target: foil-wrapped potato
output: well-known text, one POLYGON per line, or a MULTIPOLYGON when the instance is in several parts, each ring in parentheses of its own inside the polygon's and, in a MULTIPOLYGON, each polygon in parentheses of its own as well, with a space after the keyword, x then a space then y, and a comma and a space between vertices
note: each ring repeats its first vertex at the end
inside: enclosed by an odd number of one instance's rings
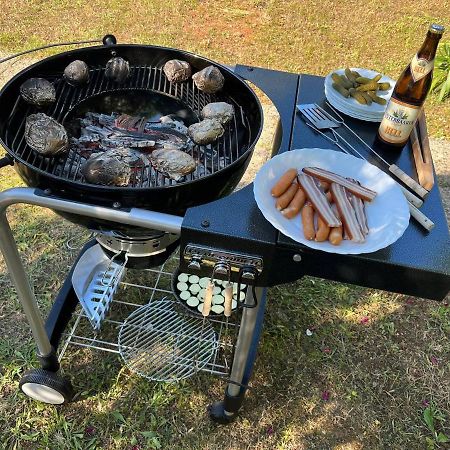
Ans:
POLYGON ((196 73, 192 77, 193 80, 198 89, 206 93, 212 94, 217 92, 223 87, 225 79, 220 71, 217 67, 211 65, 196 73))
POLYGON ((234 113, 234 106, 225 102, 213 102, 215 103, 210 103, 206 105, 201 111, 201 115, 203 119, 212 119, 217 120, 223 125, 227 124, 233 117, 234 113))
POLYGON ((190 64, 186 61, 174 59, 166 62, 163 68, 163 70, 168 80, 173 83, 177 83, 185 81, 191 76, 192 70, 190 64))
POLYGON ((70 84, 74 86, 85 84, 89 81, 89 68, 87 64, 83 61, 79 60, 75 60, 68 65, 65 69, 63 75, 65 80, 70 84))
POLYGON ((41 154, 47 156, 55 156, 65 152, 68 148, 69 144, 67 132, 64 127, 52 118, 42 113, 37 113, 27 117, 25 125, 25 138, 26 142, 32 149, 41 154))
POLYGON ((191 125, 188 129, 188 133, 192 140, 197 144, 201 145, 205 145, 211 143, 215 141, 224 134, 224 129, 222 125, 218 120, 212 119, 206 119, 199 122, 191 125))
POLYGON ((23 99, 27 102, 36 106, 45 106, 55 102, 56 98, 56 92, 55 88, 52 83, 45 79, 41 78, 30 78, 21 85, 20 90, 21 95, 23 99))

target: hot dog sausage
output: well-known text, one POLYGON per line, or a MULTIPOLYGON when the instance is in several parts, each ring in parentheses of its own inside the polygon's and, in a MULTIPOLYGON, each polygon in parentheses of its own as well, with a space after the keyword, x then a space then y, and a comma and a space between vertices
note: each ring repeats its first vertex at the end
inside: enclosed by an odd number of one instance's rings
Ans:
POLYGON ((320 242, 326 241, 330 233, 330 227, 322 220, 320 216, 318 216, 317 219, 317 229, 315 237, 315 241, 320 242))
POLYGON ((297 183, 292 183, 288 188, 281 196, 277 198, 276 203, 276 208, 280 211, 287 207, 291 202, 296 194, 299 187, 297 183))
POLYGON ((302 188, 300 186, 294 196, 294 197, 287 207, 281 211, 284 216, 289 219, 291 219, 297 215, 300 211, 304 204, 306 200, 306 196, 302 188))
POLYGON ((284 193, 290 186, 297 175, 297 169, 292 168, 287 171, 287 172, 283 174, 276 184, 273 187, 271 191, 271 195, 275 197, 278 197, 284 193))
POLYGON ((311 203, 307 202, 304 206, 301 212, 302 221, 304 236, 307 240, 313 240, 315 236, 314 221, 314 210, 311 203))

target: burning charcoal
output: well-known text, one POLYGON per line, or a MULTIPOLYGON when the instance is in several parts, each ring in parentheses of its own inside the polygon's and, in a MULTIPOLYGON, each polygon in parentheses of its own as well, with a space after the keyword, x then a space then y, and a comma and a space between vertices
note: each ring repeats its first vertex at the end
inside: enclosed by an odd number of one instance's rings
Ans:
POLYGON ((212 94, 218 91, 223 87, 224 83, 224 78, 219 69, 211 65, 196 73, 192 77, 198 89, 206 93, 212 94))
POLYGON ((127 148, 117 148, 93 155, 85 162, 82 168, 82 172, 88 183, 111 186, 127 186, 130 182, 133 170, 133 166, 137 166, 143 162, 139 155, 135 152, 127 148))
POLYGON ((83 61, 79 60, 75 60, 68 65, 65 69, 63 75, 65 79, 69 84, 74 86, 84 84, 89 81, 89 69, 87 64, 83 61))
POLYGON ((164 66, 163 70, 167 78, 171 82, 176 83, 185 81, 191 76, 192 72, 191 66, 188 62, 180 60, 174 59, 173 60, 167 61, 164 66))
POLYGON ((234 108, 232 105, 225 102, 216 102, 207 104, 201 111, 201 116, 205 119, 214 119, 219 121, 223 125, 227 124, 232 118, 234 114, 234 108))
POLYGON ((68 148, 68 136, 64 127, 52 118, 42 113, 38 113, 27 116, 25 127, 25 139, 28 145, 34 150, 46 156, 55 156, 65 152, 68 148))
POLYGON ((187 135, 188 133, 188 129, 184 124, 181 119, 177 118, 174 118, 169 115, 167 116, 162 116, 160 119, 160 123, 171 128, 172 128, 182 134, 187 135))
POLYGON ((169 148, 167 145, 165 148, 154 150, 150 156, 151 162, 156 170, 176 181, 180 180, 184 176, 194 171, 196 167, 196 162, 190 155, 175 148, 169 148))
POLYGON ((129 62, 124 59, 120 57, 114 57, 109 60, 106 65, 105 76, 115 82, 119 83, 123 83, 127 78, 129 76, 130 70, 129 62))
POLYGON ((20 90, 21 95, 24 100, 29 103, 38 106, 43 106, 48 105, 56 101, 56 92, 55 88, 52 83, 42 78, 31 78, 26 81, 21 85, 20 90))
POLYGON ((218 120, 210 119, 206 119, 198 123, 191 125, 188 129, 189 135, 195 143, 201 145, 205 145, 211 143, 216 140, 224 134, 224 128, 218 120))

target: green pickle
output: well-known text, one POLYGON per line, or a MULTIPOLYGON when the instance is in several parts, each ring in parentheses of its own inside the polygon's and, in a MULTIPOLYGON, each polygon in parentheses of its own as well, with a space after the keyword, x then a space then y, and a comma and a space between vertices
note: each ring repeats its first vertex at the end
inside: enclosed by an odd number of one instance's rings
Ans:
POLYGON ((389 90, 391 87, 390 83, 386 82, 381 82, 383 83, 377 83, 378 87, 378 90, 385 91, 385 90, 389 90))
POLYGON ((336 83, 336 84, 344 87, 343 84, 343 82, 340 76, 336 73, 332 73, 331 77, 334 83, 336 83))
POLYGON ((377 96, 375 91, 370 91, 366 93, 371 97, 372 101, 381 105, 385 105, 387 102, 387 100, 381 97, 377 96))
POLYGON ((365 77, 364 77, 361 76, 356 78, 357 83, 361 84, 365 84, 373 82, 372 81, 372 79, 365 77))
POLYGON ((349 68, 346 68, 345 71, 345 75, 349 81, 353 84, 353 88, 354 86, 355 88, 356 78, 352 72, 349 68))
POLYGON ((360 91, 364 92, 377 90, 378 88, 378 84, 375 82, 370 82, 372 83, 363 84, 358 87, 357 90, 360 91))
POLYGON ((361 104, 367 104, 366 100, 365 99, 361 94, 362 93, 353 88, 352 88, 348 90, 350 91, 349 92, 352 97, 361 104))
POLYGON ((347 98, 350 96, 349 91, 340 85, 335 83, 332 83, 332 87, 337 91, 343 96, 347 98))
POLYGON ((362 91, 364 92, 360 92, 360 93, 364 98, 366 102, 366 103, 369 107, 372 103, 372 98, 367 94, 369 93, 362 91))

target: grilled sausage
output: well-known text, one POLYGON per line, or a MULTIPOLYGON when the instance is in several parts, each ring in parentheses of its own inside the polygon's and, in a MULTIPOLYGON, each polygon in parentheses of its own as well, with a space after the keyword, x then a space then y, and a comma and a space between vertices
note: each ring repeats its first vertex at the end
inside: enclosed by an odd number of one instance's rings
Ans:
MULTIPOLYGON (((328 237, 329 242, 333 245, 338 245, 342 242, 343 238, 343 228, 342 226, 340 227, 336 227, 331 229, 328 237)), ((339 216, 336 205, 332 203, 332 209, 335 214, 339 217, 339 216)), ((331 193, 326 193, 329 194, 331 198, 331 193)))
POLYGON ((281 211, 284 216, 289 219, 291 219, 297 215, 300 211, 304 204, 306 200, 306 196, 302 188, 298 186, 298 189, 294 196, 294 197, 287 207, 281 211))
POLYGON ((312 204, 308 201, 304 206, 301 212, 302 221, 304 237, 308 240, 313 240, 315 236, 314 221, 314 210, 312 204))
POLYGON ((315 237, 315 241, 320 242, 326 241, 330 233, 330 227, 322 220, 320 216, 318 216, 317 219, 317 229, 315 237))
POLYGON ((303 167, 303 172, 320 180, 338 184, 346 188, 355 195, 367 201, 372 201, 376 197, 377 193, 374 191, 363 186, 350 181, 344 177, 340 175, 334 173, 321 168, 313 167, 303 167))
POLYGON ((292 183, 288 188, 281 196, 277 198, 276 203, 276 208, 280 211, 287 207, 291 202, 296 194, 298 189, 298 184, 296 183, 292 183))
POLYGON ((284 193, 289 187, 290 186, 297 175, 297 169, 292 168, 287 171, 287 172, 283 174, 276 184, 273 187, 271 191, 271 195, 275 197, 278 197, 284 193))

